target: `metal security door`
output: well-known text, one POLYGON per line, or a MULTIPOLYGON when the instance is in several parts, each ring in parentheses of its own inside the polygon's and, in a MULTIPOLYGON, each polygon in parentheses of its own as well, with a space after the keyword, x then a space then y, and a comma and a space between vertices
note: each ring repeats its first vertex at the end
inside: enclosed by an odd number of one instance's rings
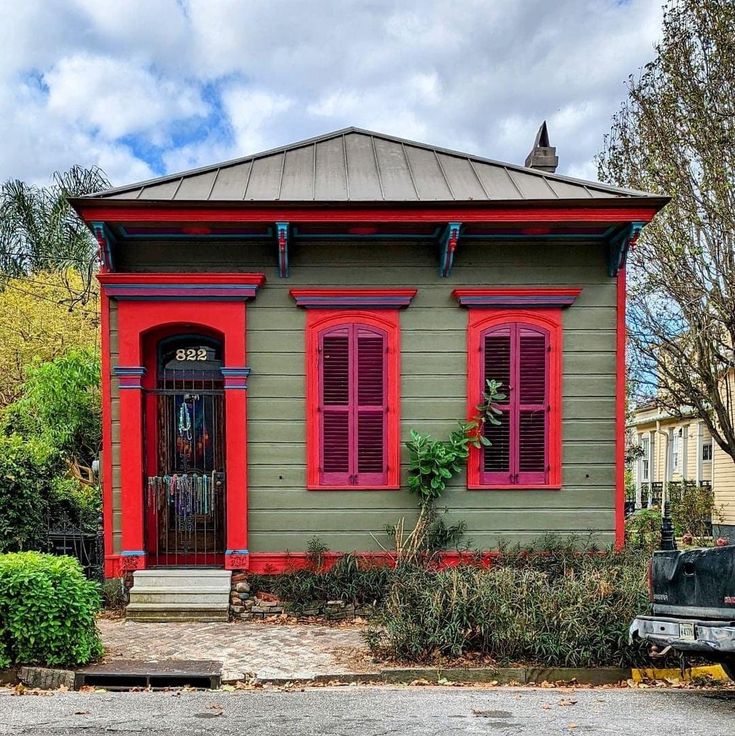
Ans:
POLYGON ((148 477, 145 489, 148 537, 148 553, 151 566, 221 565, 224 561, 225 485, 224 394, 221 370, 221 345, 216 341, 199 337, 184 337, 163 341, 159 349, 158 386, 151 392, 155 398, 147 405, 155 411, 155 429, 149 424, 149 431, 154 431, 157 474, 148 477))

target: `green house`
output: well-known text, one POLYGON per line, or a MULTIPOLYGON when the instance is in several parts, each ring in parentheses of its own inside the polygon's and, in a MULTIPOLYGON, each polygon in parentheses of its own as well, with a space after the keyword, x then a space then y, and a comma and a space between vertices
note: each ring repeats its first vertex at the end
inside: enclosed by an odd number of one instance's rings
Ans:
POLYGON ((443 438, 479 404, 485 379, 496 378, 508 389, 499 424, 486 430, 493 446, 472 451, 466 473, 454 479, 442 500, 449 521, 464 521, 473 547, 491 551, 501 539, 525 545, 545 533, 593 534, 602 545, 623 541, 625 286, 626 253, 666 199, 554 174, 557 159, 544 125, 524 167, 353 128, 235 160, 98 193, 72 202, 98 238, 102 263, 104 430, 103 471, 106 575, 166 567, 274 571, 302 560, 308 540, 316 535, 331 549, 384 556, 385 526, 415 514, 416 502, 406 489, 407 438, 412 429, 443 438))

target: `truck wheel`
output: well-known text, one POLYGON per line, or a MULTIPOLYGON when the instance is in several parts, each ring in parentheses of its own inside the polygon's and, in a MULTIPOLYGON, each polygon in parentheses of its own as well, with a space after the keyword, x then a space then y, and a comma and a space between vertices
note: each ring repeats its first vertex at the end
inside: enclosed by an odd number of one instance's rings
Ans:
POLYGON ((723 659, 720 663, 723 669, 728 676, 731 680, 735 681, 735 657, 728 657, 723 659))

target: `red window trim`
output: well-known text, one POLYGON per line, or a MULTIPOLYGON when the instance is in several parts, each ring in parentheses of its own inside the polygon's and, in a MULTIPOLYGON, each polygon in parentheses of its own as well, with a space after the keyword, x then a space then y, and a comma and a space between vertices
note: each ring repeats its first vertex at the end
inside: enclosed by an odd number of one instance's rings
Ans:
POLYGON ((400 486, 400 333, 398 309, 362 310, 353 309, 341 310, 307 310, 306 329, 306 441, 307 463, 307 490, 398 490, 400 486), (385 333, 387 350, 386 363, 387 398, 386 443, 387 482, 380 485, 325 485, 320 482, 321 428, 319 406, 320 384, 319 347, 321 334, 326 330, 340 326, 359 324, 378 329, 385 333))
POLYGON ((523 323, 547 330, 549 339, 548 398, 549 404, 547 445, 549 473, 547 482, 538 484, 488 484, 482 482, 482 449, 471 448, 467 469, 467 487, 471 490, 559 490, 561 486, 561 421, 562 359, 562 321, 560 308, 531 310, 511 309, 507 310, 475 309, 470 308, 468 316, 467 347, 467 407, 468 417, 473 417, 481 400, 480 391, 483 370, 480 358, 482 354, 482 335, 489 330, 510 323, 523 323))

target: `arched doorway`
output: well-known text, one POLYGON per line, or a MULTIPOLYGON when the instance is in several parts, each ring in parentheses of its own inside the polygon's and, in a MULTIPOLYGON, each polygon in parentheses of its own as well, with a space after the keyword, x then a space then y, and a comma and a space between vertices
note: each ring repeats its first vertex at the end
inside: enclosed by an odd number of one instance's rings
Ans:
POLYGON ((147 475, 145 487, 146 547, 149 566, 223 565, 225 551, 226 447, 222 340, 207 334, 186 333, 164 336, 155 343, 155 379, 149 383, 145 402, 146 452, 145 464, 147 475))

